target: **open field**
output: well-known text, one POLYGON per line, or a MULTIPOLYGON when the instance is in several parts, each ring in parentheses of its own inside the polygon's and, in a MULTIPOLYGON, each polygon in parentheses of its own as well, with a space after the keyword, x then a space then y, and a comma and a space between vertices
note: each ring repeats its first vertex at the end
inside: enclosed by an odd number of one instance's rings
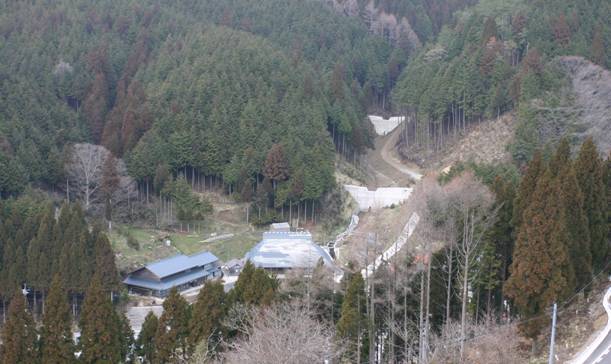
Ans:
POLYGON ((260 240, 263 229, 257 229, 249 225, 244 220, 242 204, 214 203, 214 212, 207 220, 188 226, 184 225, 180 228, 171 230, 122 225, 118 225, 109 236, 116 255, 118 268, 122 271, 129 271, 150 262, 180 253, 189 255, 204 250, 209 250, 223 261, 233 258, 241 258, 253 246, 260 240), (129 235, 141 245, 139 249, 128 246, 127 241, 129 235), (166 240, 170 240, 170 246, 166 245, 166 240), (222 237, 227 234, 234 234, 226 237, 222 237))
POLYGON ((243 257, 246 252, 259 241, 262 231, 254 230, 233 230, 227 229, 222 233, 233 233, 232 238, 204 242, 211 234, 208 229, 203 228, 198 232, 185 233, 148 228, 124 227, 120 229, 125 234, 129 233, 140 244, 140 250, 128 246, 126 236, 116 230, 110 234, 111 243, 116 253, 118 268, 123 271, 128 271, 147 263, 180 253, 188 255, 205 250, 209 250, 223 261, 243 257), (165 241, 170 239, 171 245, 167 246, 165 241))

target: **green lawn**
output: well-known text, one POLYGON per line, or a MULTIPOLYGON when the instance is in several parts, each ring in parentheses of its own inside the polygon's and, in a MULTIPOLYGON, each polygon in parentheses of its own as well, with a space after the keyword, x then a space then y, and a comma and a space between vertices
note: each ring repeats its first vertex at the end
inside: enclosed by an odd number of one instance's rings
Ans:
POLYGON ((179 250, 185 254, 192 254, 204 250, 209 250, 223 261, 235 258, 242 258, 261 238, 261 232, 241 232, 237 233, 231 238, 209 242, 203 242, 209 235, 173 233, 170 238, 172 242, 179 250))
POLYGON ((109 235, 110 242, 117 257, 116 259, 118 268, 122 271, 130 271, 144 264, 170 256, 178 253, 177 249, 172 246, 169 247, 165 245, 163 238, 165 234, 156 230, 122 226, 114 229, 109 235), (128 246, 126 236, 128 232, 138 241, 140 248, 136 249, 128 246))

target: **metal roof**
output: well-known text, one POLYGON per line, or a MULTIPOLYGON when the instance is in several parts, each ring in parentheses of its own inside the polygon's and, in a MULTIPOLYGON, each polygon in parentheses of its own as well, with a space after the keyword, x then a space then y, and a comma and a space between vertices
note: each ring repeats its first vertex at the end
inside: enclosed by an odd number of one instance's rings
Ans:
POLYGON ((327 252, 312 241, 311 233, 307 232, 265 232, 263 235, 263 240, 247 253, 245 259, 251 261, 255 266, 265 268, 289 269, 294 268, 314 268, 321 258, 326 266, 334 267, 334 265, 331 258, 327 252))
POLYGON ((146 269, 150 271, 161 279, 181 272, 193 268, 205 265, 219 260, 218 258, 211 253, 206 251, 207 252, 201 252, 190 256, 186 256, 181 254, 155 262, 146 265, 146 269))
POLYGON ((159 282, 152 281, 129 276, 122 282, 128 285, 134 286, 141 287, 153 290, 167 290, 175 286, 179 286, 200 278, 208 276, 219 269, 217 268, 211 271, 207 270, 199 270, 181 275, 159 282))

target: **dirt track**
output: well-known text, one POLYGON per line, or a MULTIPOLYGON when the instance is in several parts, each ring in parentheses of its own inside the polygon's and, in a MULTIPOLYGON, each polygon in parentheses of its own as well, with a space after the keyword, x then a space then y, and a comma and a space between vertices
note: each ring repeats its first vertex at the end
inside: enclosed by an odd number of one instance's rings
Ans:
POLYGON ((420 175, 416 166, 407 166, 400 161, 396 155, 395 147, 401 130, 401 125, 387 135, 376 137, 375 144, 375 148, 368 153, 365 159, 367 170, 371 178, 368 184, 368 188, 373 189, 380 187, 404 187, 409 186, 413 183, 415 179, 419 179, 420 175))

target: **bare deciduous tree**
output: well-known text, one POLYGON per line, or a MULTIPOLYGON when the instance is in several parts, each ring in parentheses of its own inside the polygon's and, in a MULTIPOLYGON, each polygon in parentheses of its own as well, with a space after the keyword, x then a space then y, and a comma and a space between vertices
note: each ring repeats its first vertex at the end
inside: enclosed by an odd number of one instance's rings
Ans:
POLYGON ((125 165, 123 161, 114 157, 107 149, 102 146, 85 143, 77 143, 72 146, 68 152, 68 157, 65 164, 65 169, 70 190, 75 192, 83 201, 86 209, 90 209, 91 206, 101 201, 103 197, 101 191, 103 184, 103 179, 104 175, 103 171, 104 163, 112 159, 116 170, 117 179, 115 188, 111 191, 112 195, 110 200, 114 206, 119 205, 129 198, 136 196, 135 184, 132 178, 128 176, 125 165))
POLYGON ((68 158, 66 165, 66 173, 71 186, 72 186, 85 202, 85 208, 88 209, 92 201, 92 197, 101 185, 102 173, 102 167, 109 152, 104 147, 86 143, 79 143, 72 146, 68 158))
MULTIPOLYGON (((466 328, 470 335, 469 344, 465 349, 464 358, 464 362, 479 364, 498 363, 511 364, 524 363, 524 358, 520 357, 519 340, 519 336, 516 325, 500 325, 495 323, 491 316, 482 324, 476 325, 473 321, 468 320, 466 324, 466 328)), ((435 336, 432 340, 433 351, 431 362, 436 363, 445 363, 452 364, 461 362, 460 351, 462 337, 463 323, 455 321, 449 321, 444 326, 440 336, 435 336)))
POLYGON ((468 171, 452 179, 445 188, 451 204, 451 208, 454 212, 458 221, 462 226, 462 235, 457 246, 460 268, 460 277, 462 282, 461 293, 462 306, 461 311, 461 359, 464 355, 464 341, 466 337, 468 293, 471 267, 479 250, 480 244, 487 229, 493 224, 496 212, 491 210, 494 199, 488 188, 478 181, 472 172, 468 171))
POLYGON ((244 363, 248 362, 265 364, 288 363, 319 363, 339 357, 341 345, 335 343, 331 329, 314 319, 311 313, 303 303, 281 303, 268 308, 257 309, 253 308, 234 323, 239 332, 243 333, 239 339, 228 344, 228 349, 223 358, 227 363, 244 363))

